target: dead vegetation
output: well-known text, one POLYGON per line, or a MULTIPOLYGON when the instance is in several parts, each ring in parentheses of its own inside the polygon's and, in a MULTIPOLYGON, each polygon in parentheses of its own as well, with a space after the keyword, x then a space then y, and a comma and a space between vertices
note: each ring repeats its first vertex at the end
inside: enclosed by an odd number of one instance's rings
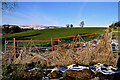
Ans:
POLYGON ((82 48, 77 49, 76 51, 74 50, 61 51, 57 50, 53 51, 49 53, 44 53, 40 54, 36 53, 22 54, 20 54, 18 58, 11 63, 17 64, 21 64, 34 62, 40 64, 42 66, 65 66, 76 63, 83 65, 89 65, 97 63, 101 63, 103 64, 116 66, 118 58, 114 58, 113 52, 112 51, 110 42, 109 37, 108 31, 105 31, 105 37, 106 37, 105 39, 106 43, 101 42, 105 40, 103 40, 98 44, 93 45, 95 46, 89 46, 82 48))
POLYGON ((83 65, 88 65, 98 63, 102 63, 108 65, 112 65, 116 66, 117 62, 117 58, 114 58, 113 53, 106 48, 100 44, 97 45, 93 47, 88 47, 90 46, 83 48, 79 48, 79 49, 75 51, 73 50, 61 51, 55 50, 57 51, 53 51, 49 53, 38 54, 38 53, 25 54, 21 54, 18 58, 15 59, 13 63, 16 64, 20 64, 29 63, 33 62, 38 63, 42 66, 65 66, 75 63, 75 64, 77 63, 83 65))

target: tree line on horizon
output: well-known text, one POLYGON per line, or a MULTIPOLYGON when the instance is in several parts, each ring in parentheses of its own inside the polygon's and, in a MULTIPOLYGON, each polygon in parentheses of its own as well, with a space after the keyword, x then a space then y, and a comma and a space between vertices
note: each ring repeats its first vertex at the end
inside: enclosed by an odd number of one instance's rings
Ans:
MULTIPOLYGON (((84 27, 85 23, 84 25, 84 21, 81 21, 79 25, 81 26, 79 27, 84 27)), ((71 27, 72 29, 73 25, 74 24, 67 24, 66 26, 67 28, 71 27)))
POLYGON ((16 33, 26 31, 31 29, 21 29, 19 26, 13 25, 11 28, 10 25, 2 25, 2 33, 3 35, 16 33))

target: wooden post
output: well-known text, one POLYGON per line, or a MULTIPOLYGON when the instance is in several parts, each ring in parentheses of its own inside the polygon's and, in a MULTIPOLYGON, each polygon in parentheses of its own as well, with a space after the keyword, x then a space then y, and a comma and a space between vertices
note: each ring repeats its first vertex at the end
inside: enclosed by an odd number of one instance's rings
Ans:
POLYGON ((51 38, 51 42, 52 50, 52 52, 54 48, 53 45, 52 36, 51 38))
POLYGON ((13 42, 14 54, 14 59, 16 59, 16 53, 15 42, 15 38, 13 38, 13 42))
POLYGON ((6 57, 6 38, 5 40, 5 59, 6 57))

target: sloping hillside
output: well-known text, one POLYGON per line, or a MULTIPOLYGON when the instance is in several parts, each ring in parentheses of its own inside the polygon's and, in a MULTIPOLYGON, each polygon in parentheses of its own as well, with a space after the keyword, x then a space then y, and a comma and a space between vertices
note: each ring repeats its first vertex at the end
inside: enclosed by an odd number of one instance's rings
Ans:
POLYGON ((5 35, 2 36, 2 39, 7 38, 5 39, 10 39, 14 38, 19 39, 26 39, 41 40, 48 40, 52 37, 55 38, 67 36, 73 36, 79 34, 86 34, 95 33, 99 33, 103 32, 103 30, 107 28, 103 27, 91 27, 79 28, 75 27, 77 28, 61 28, 51 29, 37 30, 33 30, 17 33, 5 35))

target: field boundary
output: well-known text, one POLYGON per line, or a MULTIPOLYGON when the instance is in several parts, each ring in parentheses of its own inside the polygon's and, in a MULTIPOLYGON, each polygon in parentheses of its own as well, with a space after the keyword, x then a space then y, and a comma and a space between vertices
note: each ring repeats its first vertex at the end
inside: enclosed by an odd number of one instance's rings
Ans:
MULTIPOLYGON (((62 50, 60 46, 69 45, 71 45, 73 47, 69 49, 79 49, 74 47, 78 39, 79 39, 79 43, 79 44, 81 48, 81 41, 80 40, 82 40, 86 45, 87 47, 88 45, 82 37, 85 36, 95 35, 99 34, 102 38, 103 36, 103 38, 106 43, 104 36, 104 32, 102 33, 95 33, 89 34, 79 35, 79 34, 75 36, 68 36, 64 37, 54 38, 51 37, 51 40, 31 40, 33 39, 29 40, 16 40, 14 37, 13 40, 5 40, 5 58, 7 58, 6 54, 7 55, 8 53, 8 55, 13 54, 14 55, 13 59, 16 59, 16 55, 20 55, 22 53, 17 53, 16 49, 17 50, 19 48, 24 49, 24 47, 20 47, 16 46, 16 42, 28 42, 26 46, 24 46, 28 49, 30 49, 32 44, 33 45, 35 46, 31 48, 35 48, 36 49, 38 53, 42 53, 39 51, 39 48, 44 49, 42 48, 47 48, 52 49, 52 51, 56 50, 59 46, 60 47, 59 51, 65 51, 63 50, 62 50), (37 47, 34 42, 50 42, 51 46, 52 47, 37 47), (73 43, 61 44, 60 43, 60 39, 65 39, 66 38, 75 38, 74 42, 73 43), (11 53, 7 52, 7 48, 10 47, 13 49, 11 53), (12 43, 14 45, 10 46, 6 45, 9 43, 12 43), (53 42, 58 42, 58 45, 54 45, 53 42), (30 44, 30 48, 29 46, 30 44)), ((28 54, 30 53, 25 53, 28 54)))

